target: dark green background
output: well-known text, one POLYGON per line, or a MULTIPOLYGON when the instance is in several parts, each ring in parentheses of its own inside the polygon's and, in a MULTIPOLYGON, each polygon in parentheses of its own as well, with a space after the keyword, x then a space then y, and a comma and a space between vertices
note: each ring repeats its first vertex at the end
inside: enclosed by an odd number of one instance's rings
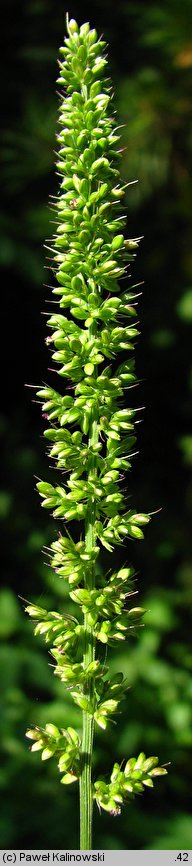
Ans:
MULTIPOLYGON (((140 510, 162 510, 153 518, 143 543, 129 542, 127 556, 139 571, 140 602, 150 610, 140 638, 111 654, 112 668, 124 670, 132 687, 117 725, 111 725, 109 733, 98 732, 94 756, 99 773, 109 771, 115 758, 121 760, 143 749, 149 754, 158 754, 162 762, 171 761, 168 777, 130 805, 119 818, 95 814, 95 848, 192 848, 192 824, 190 815, 192 655, 190 635, 192 592, 191 533, 192 489, 189 471, 192 460, 191 402, 192 379, 191 344, 192 303, 191 200, 192 106, 192 0, 129 2, 125 0, 100 0, 92 3, 73 3, 68 12, 81 23, 88 19, 107 40, 119 123, 124 123, 123 136, 122 176, 125 181, 138 178, 140 183, 127 189, 128 237, 144 235, 133 275, 133 282, 146 280, 140 304, 141 335, 136 352, 140 388, 130 393, 131 404, 146 406, 142 425, 138 426, 139 453, 128 481, 133 503, 140 510)), ((1 90, 3 123, 1 154, 3 161, 1 184, 2 199, 1 226, 2 303, 4 307, 1 331, 5 344, 1 370, 1 453, 4 476, 0 500, 0 514, 2 526, 1 561, 2 580, 0 626, 2 643, 0 661, 3 689, 0 784, 2 790, 0 847, 72 848, 78 846, 78 813, 76 792, 59 785, 57 769, 52 762, 42 765, 38 755, 31 756, 24 735, 27 725, 51 721, 62 725, 79 723, 79 714, 52 673, 43 644, 32 637, 32 625, 25 619, 19 595, 62 610, 64 594, 62 584, 48 569, 40 549, 55 536, 55 526, 42 510, 34 489, 34 476, 49 478, 48 463, 44 455, 41 415, 24 384, 51 380, 46 368, 49 360, 44 344, 45 320, 40 311, 50 310, 50 293, 42 284, 51 282, 42 242, 51 234, 48 196, 57 190, 54 161, 57 108, 56 85, 58 48, 63 39, 66 8, 61 0, 2 0, 1 90)), ((122 562, 126 552, 117 551, 116 560, 122 562)), ((111 564, 104 555, 103 566, 111 564)))

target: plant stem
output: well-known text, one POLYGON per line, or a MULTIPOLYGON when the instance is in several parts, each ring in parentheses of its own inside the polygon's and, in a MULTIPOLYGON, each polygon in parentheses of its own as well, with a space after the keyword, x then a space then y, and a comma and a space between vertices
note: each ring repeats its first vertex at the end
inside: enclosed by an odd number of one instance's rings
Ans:
MULTIPOLYGON (((94 717, 83 710, 83 725, 81 765, 80 790, 80 850, 90 850, 92 847, 92 783, 91 778, 94 724, 94 717)), ((88 614, 84 614, 84 650, 83 663, 85 668, 95 659, 95 639, 92 626, 88 623, 88 614)), ((89 501, 85 531, 85 539, 86 547, 89 551, 95 546, 95 498, 89 501)), ((92 419, 90 426, 89 437, 89 448, 98 442, 98 427, 96 419, 92 419)), ((85 583, 85 588, 90 590, 94 588, 95 584, 95 567, 94 563, 86 574, 85 583)), ((94 700, 94 678, 92 677, 85 682, 85 694, 89 701, 94 700)), ((89 461, 88 472, 97 475, 97 468, 94 454, 92 454, 89 461)))
MULTIPOLYGON (((80 850, 90 850, 92 847, 92 787, 91 776, 92 760, 93 740, 94 718, 83 711, 83 725, 82 748, 82 770, 80 780, 80 850)), ((90 689, 89 693, 89 697, 93 696, 90 689)), ((94 655, 93 653, 92 658, 93 660, 94 655)))

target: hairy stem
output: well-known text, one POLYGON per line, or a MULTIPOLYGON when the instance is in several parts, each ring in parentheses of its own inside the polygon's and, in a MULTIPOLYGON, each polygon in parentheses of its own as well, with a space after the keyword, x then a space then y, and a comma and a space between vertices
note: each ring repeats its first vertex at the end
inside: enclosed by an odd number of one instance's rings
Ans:
MULTIPOLYGON (((83 710, 83 726, 81 764, 80 791, 80 850, 90 850, 92 847, 92 809, 93 805, 92 794, 92 782, 91 778, 94 725, 94 717, 83 710)), ((85 668, 95 659, 95 640, 93 632, 93 628, 88 621, 88 614, 84 614, 84 650, 83 663, 85 668)), ((90 552, 95 544, 95 502, 94 497, 89 503, 85 531, 85 537, 86 547, 90 552)), ((96 419, 92 419, 90 426, 89 437, 89 449, 98 442, 98 427, 96 419)), ((92 566, 86 574, 85 583, 85 588, 90 590, 94 588, 95 584, 95 565, 92 566)), ((94 678, 92 677, 85 682, 85 694, 89 701, 93 701, 94 691, 94 678)), ((94 454, 92 453, 89 460, 89 471, 96 476, 97 472, 97 468, 94 454)))

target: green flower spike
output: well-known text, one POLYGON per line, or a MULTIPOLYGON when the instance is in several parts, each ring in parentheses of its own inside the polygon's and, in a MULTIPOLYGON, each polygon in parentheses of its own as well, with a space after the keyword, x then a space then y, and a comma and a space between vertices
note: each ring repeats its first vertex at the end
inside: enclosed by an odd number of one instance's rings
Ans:
POLYGON ((79 28, 75 20, 67 20, 68 35, 62 48, 58 82, 62 92, 59 122, 57 171, 60 178, 59 194, 53 202, 56 230, 51 245, 55 283, 53 293, 60 309, 48 318, 49 335, 47 342, 61 383, 58 392, 46 385, 36 392, 50 426, 44 432, 50 455, 60 473, 60 484, 41 481, 37 484, 43 507, 49 509, 60 524, 59 538, 51 544, 51 566, 60 579, 68 581, 70 598, 74 603, 74 616, 45 610, 30 603, 25 609, 35 621, 35 635, 44 635, 46 642, 51 642, 56 674, 70 691, 71 697, 83 713, 82 740, 72 728, 60 731, 50 723, 43 729, 28 730, 27 736, 33 741, 32 751, 41 751, 42 761, 56 756, 64 785, 80 780, 80 849, 90 849, 92 844, 92 806, 95 798, 99 807, 115 814, 120 812, 121 806, 153 783, 155 776, 165 774, 167 770, 157 767, 158 758, 130 758, 123 770, 115 763, 109 784, 101 779, 92 784, 91 776, 94 722, 105 731, 126 693, 127 684, 121 673, 111 678, 108 668, 100 662, 101 644, 115 646, 116 642, 125 640, 142 626, 143 608, 128 605, 134 593, 134 568, 124 567, 105 578, 96 578, 96 565, 101 545, 111 551, 126 540, 143 539, 143 530, 150 518, 129 508, 122 486, 122 478, 130 468, 135 448, 135 426, 138 410, 127 405, 127 393, 136 380, 133 353, 135 340, 138 334, 135 289, 126 290, 124 280, 119 288, 118 280, 127 275, 127 268, 134 257, 138 240, 124 239, 126 218, 121 202, 125 189, 119 177, 119 136, 114 117, 111 85, 106 70, 106 44, 87 23, 79 28), (74 542, 67 528, 69 521, 80 521, 79 541, 74 542), (70 380, 70 394, 64 392, 70 380))

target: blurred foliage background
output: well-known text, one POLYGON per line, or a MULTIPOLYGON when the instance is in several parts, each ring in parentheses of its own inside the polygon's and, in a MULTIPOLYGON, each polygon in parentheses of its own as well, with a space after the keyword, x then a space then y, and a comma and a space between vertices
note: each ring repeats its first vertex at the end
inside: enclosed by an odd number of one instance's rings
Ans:
MULTIPOLYGON (((191 335, 192 314, 191 189, 192 121, 192 0, 168 0, 160 5, 156 0, 95 0, 91 3, 74 1, 68 12, 81 23, 88 19, 109 42, 110 73, 113 78, 118 122, 123 124, 122 178, 140 182, 127 190, 128 237, 145 235, 133 272, 134 283, 146 279, 140 306, 142 333, 137 350, 137 368, 141 387, 130 396, 135 405, 145 405, 144 423, 138 427, 139 453, 129 483, 133 503, 140 510, 161 510, 152 521, 142 545, 130 541, 126 555, 139 571, 140 602, 149 609, 140 639, 111 654, 111 668, 124 670, 132 687, 117 726, 111 725, 110 734, 98 733, 95 749, 95 760, 100 772, 107 772, 115 757, 120 760, 142 749, 160 756, 161 762, 171 761, 168 777, 126 809, 120 818, 95 815, 95 848, 192 849, 192 825, 190 813, 192 731, 191 727, 192 653, 190 638, 190 613, 192 602, 191 526, 192 496, 190 469, 192 462, 191 394, 192 386, 191 335)), ((2 0, 1 94, 3 122, 1 141, 1 231, 0 250, 6 339, 5 358, 2 365, 2 380, 6 385, 0 420, 3 479, 0 497, 2 583, 0 605, 0 661, 2 676, 1 747, 2 751, 0 777, 2 800, 0 816, 1 847, 78 848, 78 814, 76 792, 66 791, 59 785, 57 768, 50 762, 42 766, 38 756, 31 756, 24 738, 26 726, 34 723, 79 724, 79 714, 52 673, 43 644, 33 638, 31 625, 24 617, 20 596, 62 610, 65 591, 45 563, 41 550, 54 537, 55 527, 43 512, 34 491, 34 476, 48 478, 39 408, 23 385, 48 381, 44 315, 50 295, 42 282, 50 282, 42 244, 51 231, 48 197, 58 189, 54 167, 55 133, 58 103, 56 89, 58 45, 62 43, 66 8, 60 0, 2 0)), ((116 560, 125 560, 125 550, 116 552, 116 560)), ((103 555, 103 567, 109 567, 109 560, 103 555)))

